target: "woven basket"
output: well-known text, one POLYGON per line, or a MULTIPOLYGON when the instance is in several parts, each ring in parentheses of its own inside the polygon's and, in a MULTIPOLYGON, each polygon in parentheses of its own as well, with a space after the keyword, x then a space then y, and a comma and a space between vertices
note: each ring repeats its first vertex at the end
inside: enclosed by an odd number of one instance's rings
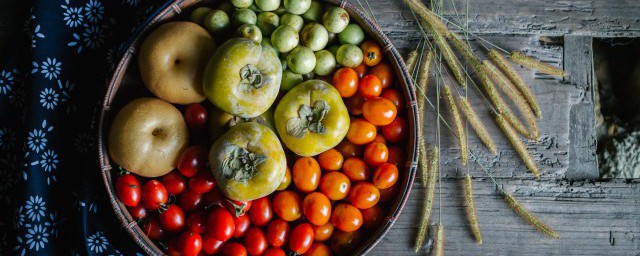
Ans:
MULTIPOLYGON (((113 166, 109 157, 106 142, 106 136, 112 120, 116 113, 127 103, 136 98, 146 96, 153 97, 142 84, 137 65, 135 53, 146 34, 164 22, 175 20, 187 20, 191 10, 198 6, 206 4, 211 1, 185 0, 169 1, 138 30, 128 44, 127 50, 121 57, 109 82, 100 112, 98 136, 99 140, 99 158, 103 180, 112 206, 119 221, 135 241, 148 255, 162 255, 163 253, 143 232, 128 212, 126 207, 117 198, 112 177, 113 166)), ((408 144, 407 160, 404 170, 401 175, 401 186, 397 197, 393 203, 383 225, 370 235, 356 250, 353 254, 360 255, 369 252, 382 238, 390 229, 395 222, 408 198, 414 180, 417 167, 418 154, 416 126, 420 124, 417 112, 416 96, 410 76, 400 54, 376 23, 366 17, 364 13, 351 3, 345 0, 325 0, 325 1, 342 7, 348 11, 352 20, 356 21, 364 30, 371 37, 384 47, 384 57, 393 68, 398 81, 397 86, 402 89, 407 106, 410 129, 408 144)))

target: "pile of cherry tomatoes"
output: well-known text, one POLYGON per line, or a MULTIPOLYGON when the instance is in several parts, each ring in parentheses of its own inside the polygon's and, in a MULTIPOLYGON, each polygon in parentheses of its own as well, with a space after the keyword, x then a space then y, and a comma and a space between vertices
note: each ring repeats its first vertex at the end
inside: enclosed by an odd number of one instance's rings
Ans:
MULTIPOLYGON (((163 247, 169 255, 287 255, 292 252, 301 255, 320 255, 347 254, 355 250, 366 237, 363 230, 374 231, 383 224, 386 210, 379 205, 392 203, 400 186, 399 180, 405 153, 402 148, 409 132, 404 110, 403 93, 393 85, 393 74, 389 65, 381 61, 380 46, 370 40, 360 46, 366 55, 362 64, 356 68, 340 68, 332 76, 321 78, 335 85, 345 101, 351 116, 351 124, 345 139, 337 146, 314 157, 295 157, 289 153, 290 164, 284 179, 276 191, 269 196, 246 202, 233 201, 225 197, 217 187, 208 165, 208 149, 200 145, 190 146, 183 151, 177 169, 157 179, 149 179, 129 174, 118 176, 115 186, 117 195, 146 235, 163 247)), ((207 110, 202 104, 191 104, 185 110, 185 119, 190 130, 201 131, 207 120, 207 110)))

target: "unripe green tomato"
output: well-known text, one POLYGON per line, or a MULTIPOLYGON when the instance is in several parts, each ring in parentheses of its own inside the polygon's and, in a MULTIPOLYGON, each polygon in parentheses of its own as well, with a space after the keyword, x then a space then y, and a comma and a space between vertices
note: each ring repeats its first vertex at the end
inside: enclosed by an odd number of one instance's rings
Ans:
POLYGON ((314 73, 317 75, 323 76, 328 75, 332 73, 336 66, 336 61, 335 57, 330 51, 326 50, 321 50, 316 52, 315 51, 316 61, 316 65, 314 69, 314 73))
POLYGON ((204 23, 204 27, 212 34, 218 34, 222 32, 228 28, 230 24, 229 15, 228 17, 227 13, 221 10, 214 10, 205 16, 204 23))
POLYGON ((277 9, 273 11, 275 13, 280 16, 284 15, 284 14, 288 13, 284 7, 283 5, 280 5, 277 9))
POLYGON ((313 0, 309 8, 306 12, 302 14, 302 18, 306 19, 305 20, 317 22, 321 22, 323 11, 324 13, 324 8, 323 4, 318 1, 313 0))
POLYGON ((294 14, 300 15, 304 13, 310 8, 311 4, 311 0, 284 0, 284 6, 287 12, 294 14))
POLYGON ((251 39, 259 43, 263 42, 262 41, 262 34, 259 28, 256 26, 252 24, 243 24, 238 28, 237 33, 240 37, 251 39))
POLYGON ((328 32, 335 33, 339 33, 346 28, 349 23, 349 15, 345 9, 338 7, 331 7, 326 10, 322 17, 323 23, 328 32))
POLYGON ((328 33, 326 29, 321 24, 317 23, 310 23, 305 25, 300 33, 302 42, 302 46, 303 45, 310 48, 311 50, 316 51, 323 49, 327 45, 328 41, 328 33))
POLYGON ((211 12, 212 10, 211 8, 207 7, 199 7, 192 11, 192 12, 190 16, 190 20, 195 23, 202 25, 207 14, 211 12))
POLYGON ((295 29, 298 33, 301 30, 304 24, 304 20, 299 16, 294 14, 286 13, 281 16, 280 20, 280 24, 283 25, 288 25, 295 29))
POLYGON ((280 86, 280 90, 283 91, 287 91, 304 81, 303 79, 303 75, 299 74, 296 73, 288 69, 286 69, 283 73, 282 77, 282 81, 280 86))
POLYGON ((246 8, 250 7, 253 3, 253 0, 230 0, 231 4, 237 8, 246 8))
POLYGON ((271 42, 273 46, 277 51, 282 52, 289 52, 298 45, 299 41, 299 36, 296 30, 290 26, 286 25, 281 25, 272 33, 271 38, 271 42))
POLYGON ((362 29, 358 24, 354 23, 350 23, 343 31, 338 34, 339 42, 342 44, 348 44, 359 45, 364 40, 365 34, 364 36, 364 32, 362 29))
POLYGON ((254 11, 251 10, 246 8, 242 8, 244 9, 237 9, 232 16, 232 25, 235 27, 239 27, 244 24, 251 24, 255 25, 257 20, 257 17, 254 11))
POLYGON ((277 54, 277 52, 271 43, 271 39, 270 37, 266 37, 261 41, 261 45, 269 47, 273 49, 277 54))
POLYGON ((270 36, 275 29, 279 26, 279 16, 272 12, 263 12, 257 15, 257 20, 256 25, 259 27, 261 31, 264 36, 270 36))
POLYGON ((307 47, 303 46, 298 46, 286 55, 287 65, 290 70, 298 74, 306 74, 312 72, 315 67, 316 59, 313 51, 307 47))
POLYGON ((255 5, 262 11, 273 11, 277 9, 280 5, 280 0, 255 0, 255 5))
POLYGON ((354 45, 350 44, 344 44, 338 48, 336 55, 336 59, 339 64, 346 67, 354 68, 358 66, 362 62, 363 58, 363 54, 360 48, 354 45))

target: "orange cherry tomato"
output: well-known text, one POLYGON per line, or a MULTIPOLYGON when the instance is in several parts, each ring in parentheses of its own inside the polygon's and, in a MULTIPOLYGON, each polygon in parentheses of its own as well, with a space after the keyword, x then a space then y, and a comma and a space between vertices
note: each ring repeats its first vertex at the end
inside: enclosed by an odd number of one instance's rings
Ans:
POLYGON ((380 63, 382 59, 382 55, 381 48, 378 44, 372 41, 364 41, 366 42, 362 43, 360 47, 363 53, 363 63, 368 66, 374 66, 380 63))
POLYGON ((333 77, 332 84, 338 91, 343 98, 348 98, 353 96, 357 92, 358 88, 358 75, 355 70, 347 67, 344 67, 339 69, 334 73, 333 77))
POLYGON ((358 230, 362 226, 363 222, 362 215, 359 209, 350 204, 346 203, 342 203, 335 206, 331 218, 332 224, 338 229, 346 232, 350 232, 358 230))
POLYGON ((344 158, 342 154, 337 150, 333 148, 332 148, 318 155, 318 162, 321 169, 327 171, 337 171, 341 169, 344 161, 344 158))
POLYGON ((382 208, 378 205, 376 205, 372 207, 367 209, 361 210, 361 212, 363 216, 363 227, 370 230, 373 230, 381 226, 382 223, 384 219, 384 214, 382 208))
POLYGON ((390 187, 394 185, 397 181, 399 176, 399 172, 396 165, 389 163, 385 163, 377 168, 374 172, 373 177, 373 184, 379 189, 385 189, 390 187))
POLYGON ((292 180, 292 176, 291 171, 288 166, 286 169, 285 175, 283 179, 277 189, 278 191, 285 190, 290 184, 292 180))
POLYGON ((404 153, 405 154, 403 149, 397 146, 388 146, 389 158, 388 156, 387 163, 389 163, 394 164, 396 167, 404 165, 405 157, 404 153))
POLYGON ((378 203, 380 199, 380 193, 378 189, 372 183, 368 182, 362 182, 355 184, 352 188, 349 193, 349 197, 351 204, 359 209, 367 209, 372 207, 378 203))
POLYGON ((341 200, 345 198, 348 194, 351 184, 350 180, 345 174, 338 172, 332 172, 324 174, 320 180, 319 190, 327 197, 332 200, 341 200))
POLYGON ((364 102, 362 108, 365 119, 375 125, 380 126, 384 126, 390 124, 395 118, 397 114, 396 108, 393 102, 385 98, 379 97, 371 98, 364 102))
POLYGON ((273 209, 277 216, 282 219, 286 221, 294 221, 298 219, 302 216, 302 201, 300 197, 296 192, 286 190, 278 192, 273 199, 273 209))
POLYGON ((307 252, 302 255, 305 256, 331 256, 332 254, 330 247, 324 243, 314 242, 307 252))
POLYGON ((375 125, 364 119, 360 118, 352 120, 349 129, 346 135, 347 139, 354 144, 359 145, 367 144, 374 140, 377 134, 377 129, 375 125))
POLYGON ((396 182, 394 185, 386 189, 380 189, 380 198, 379 203, 384 203, 389 202, 396 198, 400 188, 400 182, 396 182))
POLYGON ((292 175, 294 184, 299 191, 306 193, 313 191, 318 187, 319 181, 321 174, 320 167, 317 161, 312 157, 302 157, 297 159, 293 167, 292 175))
POLYGON ((382 91, 382 92, 380 96, 389 100, 395 105, 398 113, 402 112, 404 109, 404 97, 402 93, 402 92, 397 89, 393 88, 387 88, 382 91))
POLYGON ((386 140, 383 135, 379 134, 377 134, 373 141, 372 142, 372 143, 375 142, 386 144, 386 140))
POLYGON ((355 70, 358 76, 358 78, 362 78, 367 72, 367 66, 363 63, 361 63, 361 64, 357 66, 354 70, 355 70))
POLYGON ((322 193, 318 192, 314 192, 305 196, 303 203, 303 213, 306 218, 311 224, 316 225, 324 225, 329 221, 331 213, 331 203, 327 197, 322 193))
POLYGON ((343 156, 344 158, 353 157, 359 157, 362 155, 362 151, 363 151, 362 147, 354 144, 349 141, 348 139, 345 139, 335 147, 343 156))
POLYGON ((373 167, 377 167, 387 162, 388 158, 388 149, 384 143, 372 142, 366 146, 364 154, 364 160, 369 166, 373 167))
POLYGON ((352 97, 345 100, 345 103, 347 107, 348 111, 351 115, 356 116, 361 115, 363 112, 362 108, 364 103, 366 100, 361 94, 357 93, 352 97))
POLYGON ((331 222, 327 222, 326 224, 319 226, 312 225, 314 232, 314 240, 317 241, 321 242, 329 240, 333 234, 334 228, 333 224, 331 222))
POLYGON ((379 78, 373 75, 365 75, 360 81, 359 83, 358 90, 360 94, 361 95, 366 99, 374 98, 379 96, 381 94, 382 90, 382 83, 379 78))
POLYGON ((382 62, 372 68, 369 73, 370 74, 374 75, 379 78, 382 84, 382 88, 384 89, 385 88, 390 87, 393 82, 393 72, 391 68, 387 63, 382 62))
POLYGON ((396 143, 404 141, 408 138, 409 128, 408 121, 402 116, 397 116, 391 123, 387 125, 382 127, 382 132, 385 137, 389 142, 396 143))
POLYGON ((345 232, 340 230, 336 230, 330 242, 330 246, 333 252, 340 252, 341 254, 348 255, 352 253, 360 244, 361 237, 361 233, 359 230, 352 232, 345 232))
POLYGON ((369 168, 364 161, 358 158, 351 157, 346 159, 343 166, 343 170, 344 175, 348 177, 350 181, 361 181, 368 180, 371 176, 371 172, 369 168))

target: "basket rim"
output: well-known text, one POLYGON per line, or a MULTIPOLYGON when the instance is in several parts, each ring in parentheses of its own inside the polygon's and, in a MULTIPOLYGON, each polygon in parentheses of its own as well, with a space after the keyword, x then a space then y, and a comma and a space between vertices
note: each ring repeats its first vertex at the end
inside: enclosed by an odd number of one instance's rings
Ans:
MULTIPOLYGON (((188 8, 195 3, 204 2, 199 0, 168 0, 137 29, 126 44, 126 51, 119 56, 119 61, 111 75, 102 100, 98 123, 98 155, 100 163, 101 174, 112 207, 119 221, 142 250, 146 253, 152 255, 162 255, 163 253, 158 246, 147 237, 126 209, 127 209, 117 198, 111 176, 112 168, 108 154, 105 134, 109 131, 105 120, 110 114, 111 108, 110 104, 117 92, 117 88, 129 66, 138 44, 147 30, 165 20, 167 16, 171 17, 181 13, 184 5, 188 8)), ((415 178, 418 160, 418 137, 416 128, 421 119, 418 114, 415 87, 402 57, 396 48, 379 26, 354 4, 346 0, 321 0, 341 7, 348 11, 351 15, 356 14, 355 19, 363 28, 372 37, 384 47, 384 53, 390 63, 399 82, 407 103, 406 108, 410 125, 408 145, 409 151, 405 167, 408 177, 403 179, 400 190, 383 225, 375 230, 375 232, 354 251, 354 255, 366 254, 372 250, 390 230, 401 213, 409 197, 415 178)))

